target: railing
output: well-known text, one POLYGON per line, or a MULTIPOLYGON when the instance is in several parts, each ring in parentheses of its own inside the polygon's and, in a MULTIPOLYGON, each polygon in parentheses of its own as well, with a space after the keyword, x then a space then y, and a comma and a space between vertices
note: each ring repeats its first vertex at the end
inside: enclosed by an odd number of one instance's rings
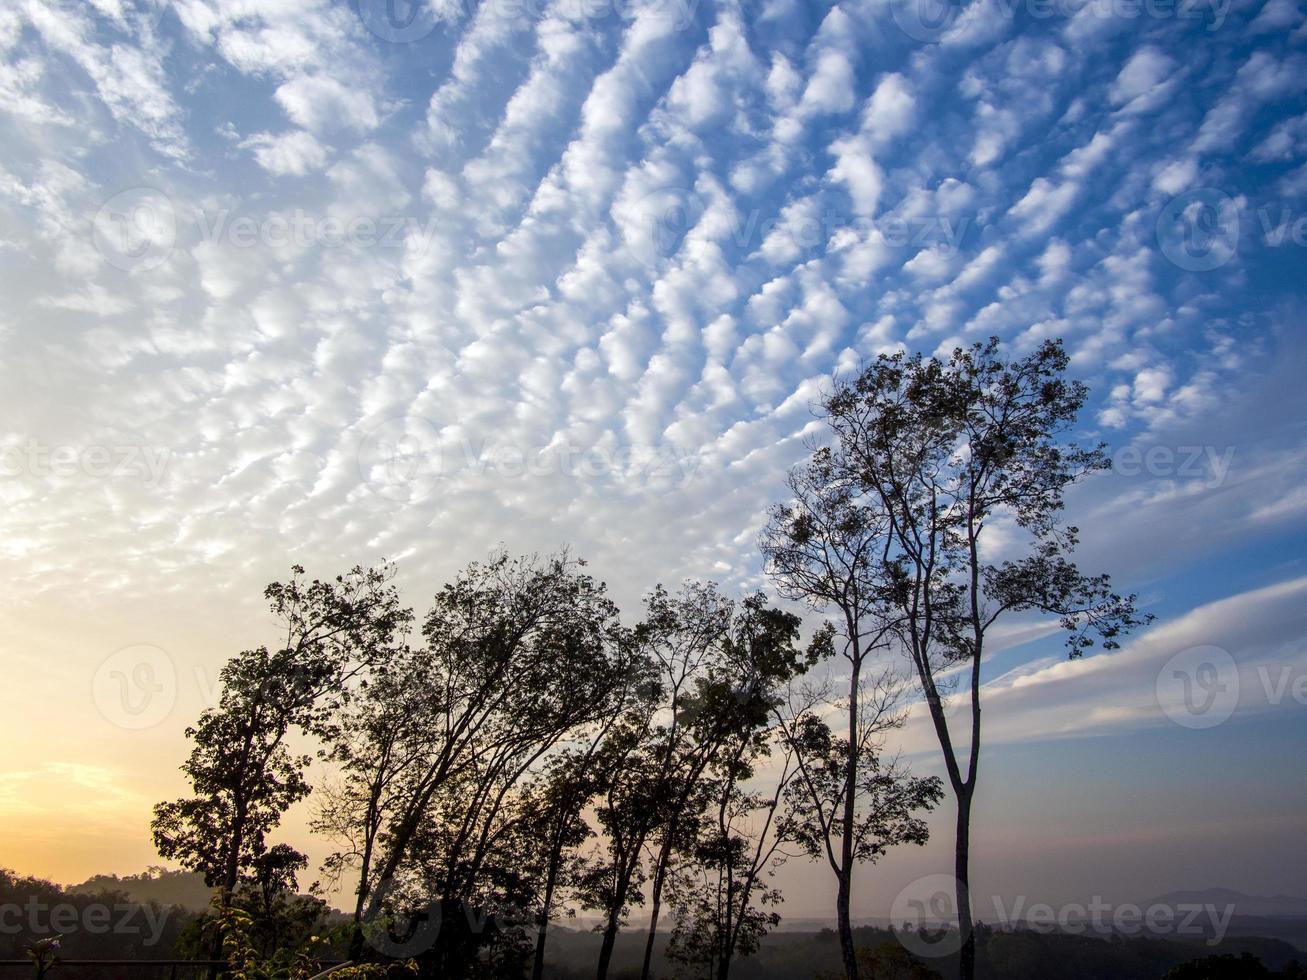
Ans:
MULTIPOLYGON (((94 972, 87 974, 83 970, 97 967, 101 968, 118 967, 161 969, 168 968, 167 979, 172 980, 193 970, 201 970, 214 967, 225 968, 229 965, 227 961, 220 960, 110 959, 61 959, 47 970, 47 976, 54 978, 63 976, 86 975, 95 976, 94 972), (178 970, 186 971, 179 975, 178 970)), ((28 959, 0 960, 0 971, 7 971, 5 975, 13 975, 13 971, 25 968, 30 974, 35 965, 28 959)), ((324 971, 316 976, 325 976, 337 968, 349 965, 349 961, 320 961, 324 971)))

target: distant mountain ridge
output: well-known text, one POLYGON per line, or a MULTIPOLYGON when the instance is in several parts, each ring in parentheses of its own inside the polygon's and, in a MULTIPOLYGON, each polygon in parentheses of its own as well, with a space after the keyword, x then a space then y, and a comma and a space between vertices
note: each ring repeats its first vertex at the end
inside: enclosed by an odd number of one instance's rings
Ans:
POLYGON ((152 867, 139 874, 120 877, 116 875, 96 875, 79 884, 71 885, 66 889, 69 893, 88 894, 111 892, 125 894, 130 901, 140 903, 156 903, 162 906, 179 906, 198 913, 208 907, 213 891, 204 884, 203 876, 195 872, 173 871, 159 867, 152 867))
POLYGON ((1229 888, 1211 888, 1195 890, 1181 890, 1167 893, 1140 904, 1144 907, 1152 905, 1214 905, 1222 908, 1228 905, 1234 905, 1234 914, 1239 916, 1288 917, 1307 917, 1307 898, 1281 895, 1269 896, 1259 896, 1249 895, 1229 888))

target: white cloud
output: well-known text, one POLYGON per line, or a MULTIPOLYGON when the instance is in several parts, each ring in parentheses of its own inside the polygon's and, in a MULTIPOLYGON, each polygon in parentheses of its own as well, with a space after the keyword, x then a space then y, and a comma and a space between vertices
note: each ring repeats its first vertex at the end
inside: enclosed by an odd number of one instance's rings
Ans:
POLYGON ((293 130, 282 134, 258 133, 244 141, 241 146, 253 149, 255 158, 263 168, 273 174, 302 176, 310 172, 322 169, 328 158, 328 151, 309 132, 302 130, 293 130))

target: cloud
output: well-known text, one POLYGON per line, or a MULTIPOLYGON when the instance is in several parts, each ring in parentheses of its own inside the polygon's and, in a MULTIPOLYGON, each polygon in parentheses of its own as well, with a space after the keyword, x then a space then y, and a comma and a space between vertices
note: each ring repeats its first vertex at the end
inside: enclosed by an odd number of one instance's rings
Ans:
MULTIPOLYGON (((1184 686, 1166 675, 1165 668, 1178 655, 1201 648, 1216 648, 1230 654, 1236 669, 1220 679, 1239 689, 1230 725, 1239 724, 1259 714, 1298 708, 1290 696, 1281 698, 1276 677, 1307 669, 1307 650, 1302 641, 1307 632, 1307 578, 1294 578, 1209 603, 1145 632, 1116 651, 1073 660, 1055 656, 1004 672, 986 682, 982 694, 986 723, 986 743, 991 746, 1054 739, 1101 736, 1173 725, 1172 715, 1184 718, 1184 686)), ((908 752, 937 752, 933 731, 922 707, 917 707, 902 740, 908 752)))
POLYGON ((293 130, 282 134, 258 133, 242 142, 243 147, 253 149, 255 158, 260 165, 272 174, 302 176, 309 172, 322 169, 327 162, 328 152, 309 131, 293 130))

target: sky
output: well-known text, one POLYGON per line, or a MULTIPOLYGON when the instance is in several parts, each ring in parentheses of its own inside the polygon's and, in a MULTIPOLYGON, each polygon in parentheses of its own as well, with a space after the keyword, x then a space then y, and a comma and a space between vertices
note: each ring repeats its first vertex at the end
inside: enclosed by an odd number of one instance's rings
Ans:
MULTIPOLYGON (((299 562, 319 576, 390 558, 416 607, 459 567, 499 546, 522 553, 572 547, 632 615, 653 583, 709 577, 738 592, 765 587, 755 536, 820 426, 811 409, 831 377, 885 351, 940 352, 996 335, 1014 355, 1059 336, 1092 394, 1074 435, 1108 442, 1117 467, 1081 483, 1068 500, 1086 571, 1107 570, 1157 618, 1118 651, 1068 663, 1050 623, 1015 623, 985 668, 986 744, 975 816, 973 889, 983 918, 987 896, 1137 901, 1175 889, 1226 886, 1258 894, 1303 893, 1307 799, 1300 757, 1307 729, 1307 289, 1307 22, 1297 0, 851 0, 834 4, 692 0, 435 0, 10 0, 0 7, 0 648, 0 865, 66 882, 158 864, 148 839, 150 805, 182 793, 183 730, 211 700, 223 659, 272 638, 261 589, 299 562)), ((859 874, 854 914, 882 914, 912 881, 951 867, 948 806, 929 845, 859 874)), ((782 872, 789 915, 825 915, 832 884, 800 862, 782 872)), ((931 733, 916 713, 898 746, 919 773, 940 772, 931 733)), ((320 857, 303 808, 289 817, 286 836, 320 857)))

